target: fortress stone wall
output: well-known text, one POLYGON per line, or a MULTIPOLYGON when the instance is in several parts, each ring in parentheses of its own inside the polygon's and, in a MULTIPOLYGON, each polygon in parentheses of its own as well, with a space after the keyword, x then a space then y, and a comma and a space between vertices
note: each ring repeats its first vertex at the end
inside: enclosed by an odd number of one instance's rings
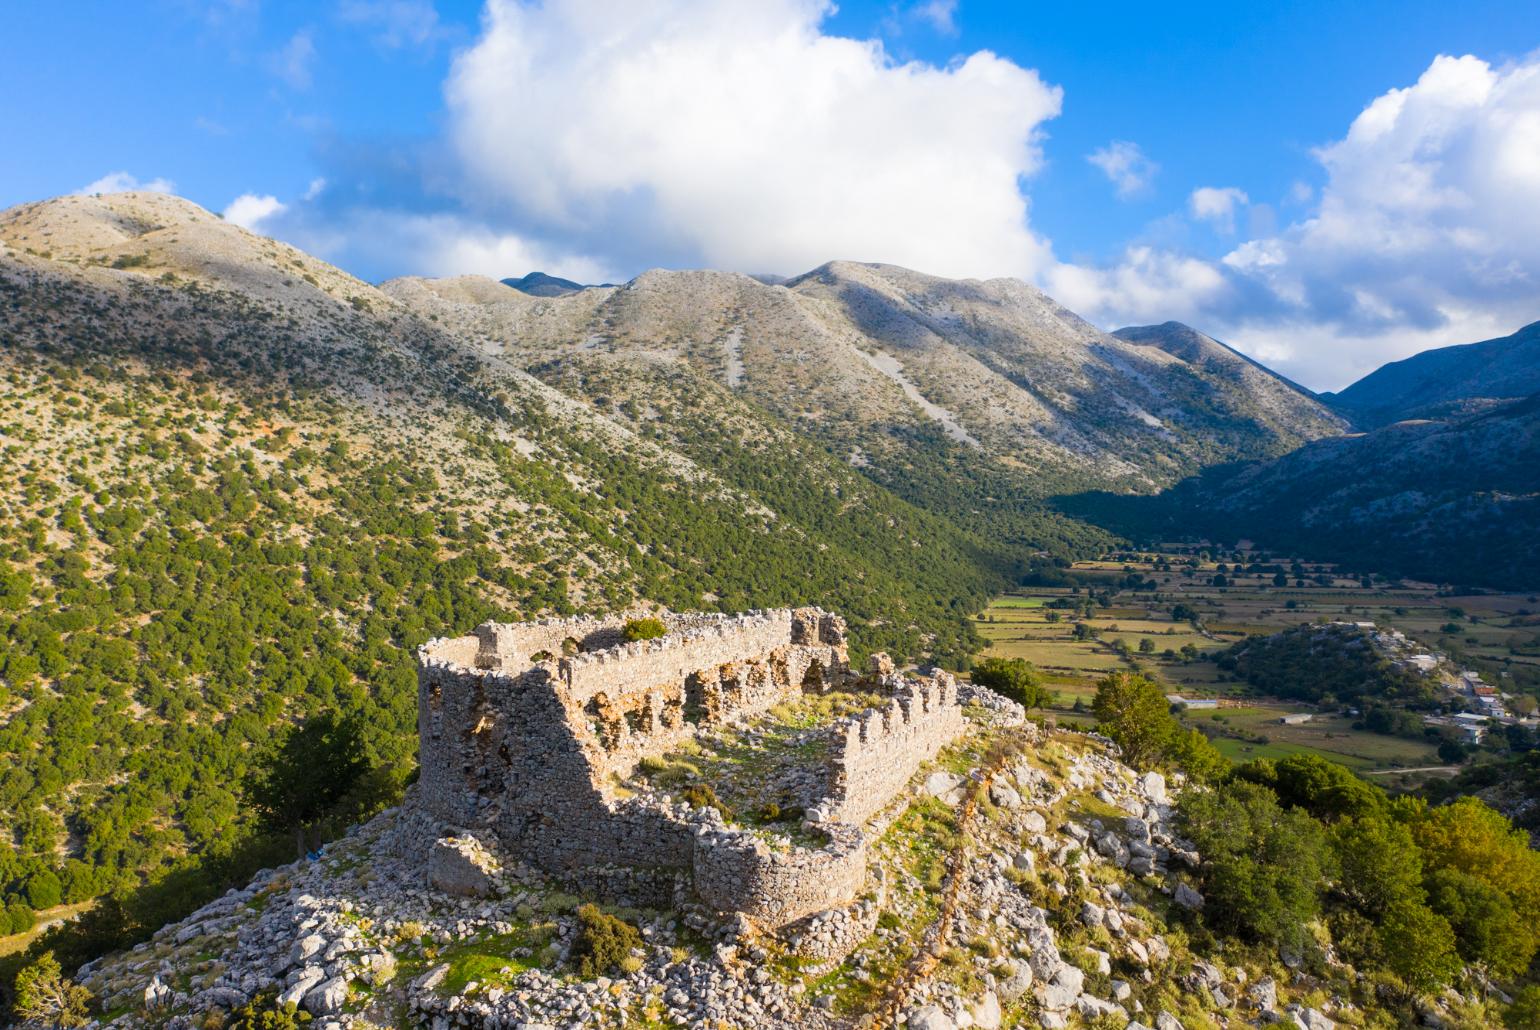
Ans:
POLYGON ((806 691, 821 691, 861 680, 849 667, 843 619, 813 607, 727 614, 667 615, 664 637, 625 643, 622 619, 575 618, 516 625, 486 623, 469 636, 432 641, 419 650, 420 803, 427 813, 452 829, 492 832, 507 847, 538 866, 591 884, 624 873, 638 896, 666 893, 679 873, 688 874, 701 901, 776 927, 849 901, 862 891, 868 842, 859 824, 899 795, 918 765, 964 729, 954 681, 944 674, 914 682, 887 674, 878 678, 894 693, 891 703, 831 727, 830 795, 809 811, 806 833, 826 841, 822 846, 771 846, 757 833, 725 824, 716 810, 618 789, 642 758, 672 751, 700 730, 751 718, 806 691))
POLYGON ((963 732, 964 720, 953 678, 943 673, 933 678, 906 682, 887 705, 845 718, 833 728, 828 799, 823 803, 829 819, 859 825, 883 808, 901 791, 918 766, 963 732))

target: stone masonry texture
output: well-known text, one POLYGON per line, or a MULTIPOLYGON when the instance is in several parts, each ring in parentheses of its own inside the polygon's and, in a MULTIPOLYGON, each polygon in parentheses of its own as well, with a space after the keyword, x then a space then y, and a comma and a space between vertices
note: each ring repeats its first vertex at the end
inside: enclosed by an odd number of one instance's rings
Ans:
POLYGON ((469 636, 433 640, 419 649, 420 804, 451 833, 492 833, 501 845, 541 868, 586 884, 612 882, 623 871, 638 898, 652 881, 661 895, 684 872, 702 902, 776 928, 853 901, 865 886, 868 839, 862 824, 901 794, 916 768, 965 730, 956 682, 944 672, 915 677, 895 673, 882 655, 864 677, 849 668, 844 619, 814 607, 727 614, 666 614, 663 637, 626 643, 623 618, 575 618, 520 624, 482 624, 469 636), (630 796, 616 789, 642 759, 675 749, 703 730, 749 720, 790 699, 854 684, 886 694, 886 702, 828 726, 827 797, 808 810, 804 838, 822 840, 822 846, 802 846, 728 825, 714 808, 694 808, 663 795, 630 796))

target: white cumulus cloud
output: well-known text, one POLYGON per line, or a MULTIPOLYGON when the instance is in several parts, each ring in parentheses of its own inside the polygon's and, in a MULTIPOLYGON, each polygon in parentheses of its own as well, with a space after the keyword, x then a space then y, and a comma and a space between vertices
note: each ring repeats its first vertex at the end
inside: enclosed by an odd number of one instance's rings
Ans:
POLYGON ((103 193, 115 193, 135 191, 145 191, 171 194, 175 192, 175 183, 167 178, 159 177, 143 181, 125 171, 113 171, 75 191, 76 195, 89 195, 103 193))
POLYGON ((1223 272, 1208 261, 1143 245, 1127 247, 1119 263, 1105 268, 1061 263, 1046 274, 1044 286, 1053 297, 1073 310, 1109 326, 1167 321, 1172 318, 1193 320, 1193 314, 1228 298, 1231 288, 1223 272))
POLYGON ((236 197, 222 212, 224 219, 232 223, 257 232, 261 223, 265 220, 284 211, 287 206, 273 196, 247 193, 236 197))
MULTIPOLYGON (((1080 284, 1088 315, 1107 325, 1151 317, 1151 297, 1166 292, 1166 317, 1181 318, 1257 353, 1275 354, 1283 370, 1316 388, 1337 388, 1380 365, 1429 346, 1489 339, 1540 317, 1540 55, 1497 67, 1475 57, 1438 56, 1412 86, 1390 90, 1366 106, 1341 137, 1314 152, 1327 178, 1309 214, 1277 232, 1242 241, 1218 262, 1202 262, 1223 285, 1193 290, 1198 275, 1174 278, 1168 272, 1193 258, 1132 252, 1114 268, 1057 270, 1054 281, 1080 284)), ((1289 200, 1308 200, 1308 191, 1295 187, 1289 200)))
POLYGON ((1113 185, 1119 199, 1129 199, 1142 193, 1149 187, 1159 167, 1145 155, 1136 142, 1116 140, 1088 155, 1086 159, 1102 171, 1113 185))
POLYGON ((454 143, 468 178, 464 192, 526 234, 561 237, 622 267, 644 254, 739 270, 795 272, 836 257, 897 262, 949 275, 1034 274, 1050 264, 1049 248, 1029 229, 1027 200, 1019 183, 1040 166, 1039 125, 1059 112, 1061 95, 1034 72, 986 51, 944 66, 894 62, 877 42, 835 37, 821 31, 832 6, 818 0, 660 0, 642 5, 619 0, 555 0, 537 5, 489 0, 481 39, 458 56, 446 88, 454 143))
POLYGON ((1235 187, 1200 187, 1192 192, 1189 198, 1189 209, 1195 218, 1211 222, 1221 231, 1227 234, 1235 232, 1235 216, 1237 209, 1249 204, 1249 198, 1245 192, 1235 187))

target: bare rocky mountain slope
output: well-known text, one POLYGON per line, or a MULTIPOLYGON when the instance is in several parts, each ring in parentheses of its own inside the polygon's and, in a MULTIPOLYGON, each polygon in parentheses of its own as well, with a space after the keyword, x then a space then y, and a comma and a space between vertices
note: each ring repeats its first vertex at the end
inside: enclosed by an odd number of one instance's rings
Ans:
POLYGON ((947 280, 891 266, 833 262, 778 286, 734 273, 649 271, 624 286, 539 299, 474 278, 393 280, 381 287, 388 295, 554 383, 618 401, 615 379, 692 376, 816 436, 852 463, 915 498, 924 495, 920 480, 948 461, 970 464, 984 481, 970 491, 975 501, 1006 488, 1037 496, 1071 483, 1121 489, 1152 490, 1213 462, 1274 455, 1344 427, 1342 420, 1300 390, 1271 375, 1246 375, 1102 333, 1024 282, 947 280))
POLYGON ((1112 335, 1132 343, 1156 347, 1189 364, 1210 371, 1256 394, 1260 403, 1270 407, 1280 419, 1286 419, 1302 397, 1317 402, 1315 394, 1225 344, 1180 322, 1170 321, 1156 325, 1126 327, 1114 331, 1112 335), (1278 391, 1280 384, 1288 390, 1278 391))

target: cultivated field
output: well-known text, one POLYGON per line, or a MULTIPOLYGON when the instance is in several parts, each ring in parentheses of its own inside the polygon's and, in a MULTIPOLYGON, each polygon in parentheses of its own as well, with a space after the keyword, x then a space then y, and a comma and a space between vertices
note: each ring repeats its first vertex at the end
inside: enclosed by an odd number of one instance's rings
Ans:
POLYGON ((1090 722, 1087 709, 1098 679, 1117 669, 1141 671, 1188 698, 1218 698, 1220 709, 1188 711, 1188 723, 1220 731, 1215 744, 1234 760, 1282 756, 1301 750, 1316 751, 1390 786, 1404 779, 1387 771, 1440 766, 1433 744, 1354 730, 1347 716, 1313 712, 1310 722, 1289 726, 1278 721, 1285 714, 1311 711, 1308 706, 1257 696, 1250 686, 1227 675, 1209 657, 1247 635, 1271 633, 1320 618, 1366 621, 1398 629, 1427 647, 1444 650, 1481 669, 1486 678, 1513 690, 1540 672, 1540 598, 1526 595, 1441 596, 1431 585, 1364 583, 1322 564, 1285 565, 1288 585, 1277 585, 1274 573, 1238 572, 1236 565, 1174 553, 1144 554, 1139 560, 1080 562, 1071 571, 1081 588, 1029 588, 995 600, 975 623, 990 644, 986 654, 1025 658, 1039 668, 1061 699, 1053 714, 1061 721, 1090 722), (1056 607, 1108 589, 1118 589, 1112 607, 1097 607, 1089 619, 1076 607, 1056 607), (1177 604, 1198 612, 1199 624, 1171 616, 1177 604), (1155 590, 1127 590, 1129 576, 1155 584, 1155 590), (1096 633, 1087 639, 1079 623, 1096 633))

